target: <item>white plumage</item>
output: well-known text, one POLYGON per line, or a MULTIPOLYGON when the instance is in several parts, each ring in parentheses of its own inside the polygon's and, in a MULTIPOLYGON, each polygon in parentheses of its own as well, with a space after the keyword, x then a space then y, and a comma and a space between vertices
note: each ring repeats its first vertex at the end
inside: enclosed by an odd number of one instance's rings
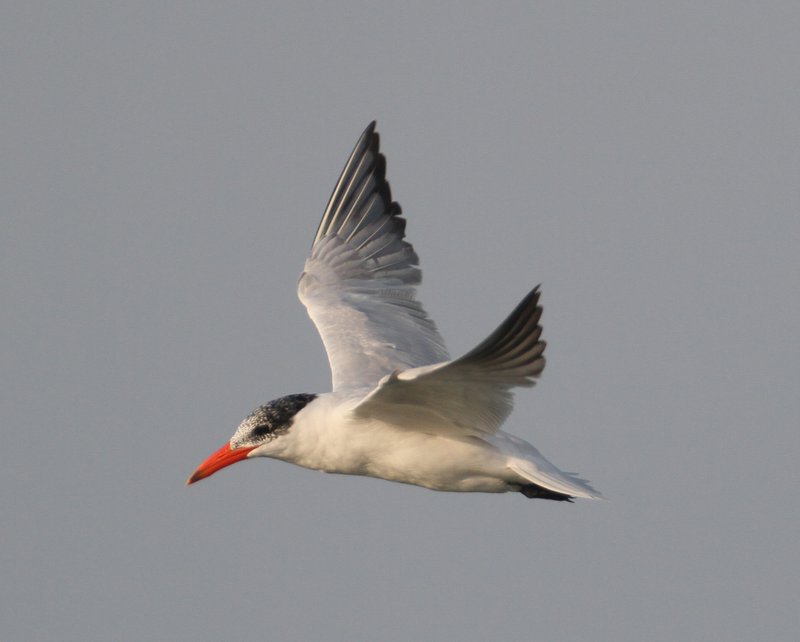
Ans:
POLYGON ((544 368, 538 287, 533 289, 488 339, 465 355, 452 361, 436 328, 414 295, 422 276, 413 247, 404 240, 405 221, 385 179, 385 162, 373 121, 360 137, 331 195, 298 284, 298 294, 318 330, 327 351, 332 374, 332 392, 318 395, 290 395, 260 407, 243 422, 229 442, 205 461, 190 479, 189 484, 241 459, 265 456, 332 473, 367 475, 444 491, 521 492, 527 496, 559 500, 602 497, 586 481, 553 467, 530 443, 499 430, 513 408, 512 387, 531 387, 544 368))

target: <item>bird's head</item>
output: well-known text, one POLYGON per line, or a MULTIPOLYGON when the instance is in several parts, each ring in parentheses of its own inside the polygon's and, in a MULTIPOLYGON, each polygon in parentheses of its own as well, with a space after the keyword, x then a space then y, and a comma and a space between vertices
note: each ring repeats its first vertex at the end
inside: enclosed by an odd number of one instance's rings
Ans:
POLYGON ((187 486, 205 478, 223 468, 249 457, 272 455, 277 442, 291 429, 296 414, 317 396, 313 394, 296 394, 280 398, 256 409, 241 423, 229 441, 203 461, 187 481, 187 486))

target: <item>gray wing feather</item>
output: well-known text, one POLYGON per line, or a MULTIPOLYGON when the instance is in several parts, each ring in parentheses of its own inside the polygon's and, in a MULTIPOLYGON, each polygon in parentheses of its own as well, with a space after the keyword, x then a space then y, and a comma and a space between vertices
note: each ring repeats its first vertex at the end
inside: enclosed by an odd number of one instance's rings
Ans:
POLYGON ((357 415, 365 418, 376 417, 394 424, 445 434, 484 436, 495 433, 513 409, 512 387, 532 386, 546 364, 543 354, 546 344, 541 339, 539 292, 538 285, 520 303, 502 324, 488 338, 467 354, 453 361, 394 373, 384 379, 354 410, 357 415))
POLYGON ((321 335, 331 366, 334 390, 359 387, 373 387, 381 378, 397 369, 406 369, 437 362, 448 358, 444 343, 435 326, 415 297, 415 287, 421 280, 418 258, 411 245, 404 239, 406 222, 397 203, 392 201, 390 188, 385 176, 386 160, 379 150, 379 137, 372 122, 365 130, 347 161, 328 202, 298 285, 298 295, 321 335))

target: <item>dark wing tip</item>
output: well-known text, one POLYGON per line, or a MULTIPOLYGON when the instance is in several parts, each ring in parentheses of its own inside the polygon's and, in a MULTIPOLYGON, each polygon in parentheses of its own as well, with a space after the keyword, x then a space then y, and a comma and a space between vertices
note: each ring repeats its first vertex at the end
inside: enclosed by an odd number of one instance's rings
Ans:
POLYGON ((359 189, 366 177, 371 176, 373 181, 372 193, 377 194, 384 207, 383 213, 391 218, 401 214, 401 208, 393 199, 389 182, 386 178, 386 158, 380 151, 380 134, 375 130, 377 121, 373 120, 365 129, 359 138, 346 163, 332 192, 312 243, 312 247, 328 234, 348 220, 348 216, 341 215, 355 202, 361 202, 371 192, 359 193, 359 189))
POLYGON ((504 376, 509 381, 517 381, 513 385, 533 385, 532 379, 538 376, 544 368, 545 362, 543 355, 546 344, 540 339, 542 330, 540 323, 542 308, 539 304, 540 286, 536 285, 520 302, 511 313, 489 337, 458 361, 471 362, 498 376, 504 376))
POLYGON ((375 131, 377 122, 374 119, 364 130, 358 140, 354 149, 354 152, 362 148, 368 149, 376 153, 378 152, 380 144, 380 137, 379 133, 375 131))

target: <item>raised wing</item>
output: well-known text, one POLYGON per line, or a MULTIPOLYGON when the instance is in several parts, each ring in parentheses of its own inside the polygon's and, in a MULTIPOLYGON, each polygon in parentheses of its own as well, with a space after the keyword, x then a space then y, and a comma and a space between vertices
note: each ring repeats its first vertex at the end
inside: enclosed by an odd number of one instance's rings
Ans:
POLYGON ((448 356, 444 343, 433 322, 415 299, 415 287, 421 280, 418 258, 411 245, 404 240, 405 221, 398 204, 392 201, 390 187, 385 178, 386 160, 379 150, 379 138, 373 121, 363 133, 350 156, 332 193, 320 224, 298 285, 298 295, 319 332, 328 355, 332 373, 333 389, 371 387, 390 373, 446 360, 448 356))
POLYGON ((542 327, 538 324, 543 309, 538 305, 539 293, 538 285, 520 303, 504 322, 483 342, 461 358, 449 362, 394 373, 386 377, 354 410, 357 416, 377 418, 403 428, 449 435, 485 437, 496 432, 513 409, 512 387, 532 386, 546 364, 543 355, 546 343, 540 340, 542 327))

